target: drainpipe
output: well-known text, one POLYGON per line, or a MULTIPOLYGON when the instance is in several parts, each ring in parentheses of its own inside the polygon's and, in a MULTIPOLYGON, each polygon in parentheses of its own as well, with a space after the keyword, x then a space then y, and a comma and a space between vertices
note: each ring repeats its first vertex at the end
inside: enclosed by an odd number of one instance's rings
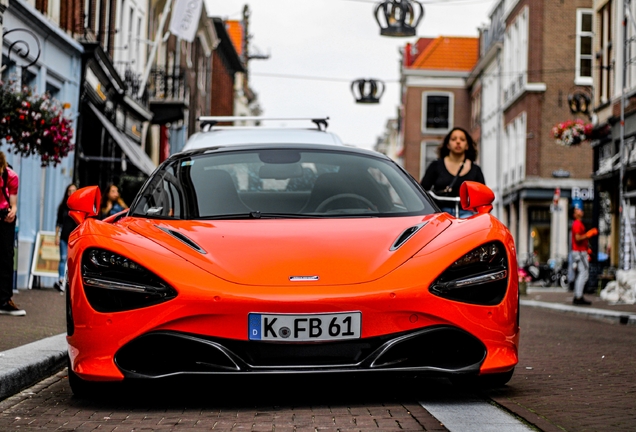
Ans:
MULTIPOLYGON (((502 141, 502 126, 503 122, 502 99, 502 73, 501 56, 502 58, 501 48, 498 48, 497 59, 497 115, 496 138, 496 170, 497 182, 499 190, 499 194, 500 198, 497 203, 497 213, 499 218, 503 220, 504 211, 503 198, 504 187, 502 181, 502 168, 501 153, 503 144, 502 141)), ((516 233, 513 233, 514 237, 517 237, 516 233)))
POLYGON ((625 254, 625 232, 626 228, 623 216, 623 201, 624 195, 623 190, 624 168, 624 150, 625 128, 625 113, 627 64, 627 46, 628 42, 627 31, 627 18, 630 1, 625 0, 623 6, 624 10, 623 25, 623 42, 622 75, 620 109, 620 130, 619 159, 619 228, 620 233, 619 236, 620 241, 619 250, 619 266, 624 270, 628 270, 627 260, 625 254))

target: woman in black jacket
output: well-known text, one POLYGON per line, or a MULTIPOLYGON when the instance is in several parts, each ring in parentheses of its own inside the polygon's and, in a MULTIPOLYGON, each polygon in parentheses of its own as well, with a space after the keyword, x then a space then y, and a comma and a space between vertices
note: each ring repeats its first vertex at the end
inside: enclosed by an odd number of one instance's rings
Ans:
POLYGON ((462 128, 456 126, 447 134, 438 150, 439 158, 431 163, 427 168, 421 182, 424 189, 432 192, 442 198, 455 198, 455 201, 449 200, 435 200, 441 210, 463 218, 468 217, 474 213, 459 208, 459 214, 456 214, 454 206, 459 197, 459 190, 462 183, 466 181, 474 181, 485 184, 484 177, 480 167, 475 162, 477 155, 476 146, 470 134, 462 128))
POLYGON ((67 257, 68 243, 69 235, 77 225, 75 221, 70 217, 67 202, 68 198, 77 190, 77 186, 74 184, 67 185, 67 187, 63 198, 58 207, 56 225, 56 235, 55 239, 56 245, 59 245, 60 258, 58 270, 59 277, 59 281, 54 284, 55 288, 60 291, 64 290, 63 282, 67 257))

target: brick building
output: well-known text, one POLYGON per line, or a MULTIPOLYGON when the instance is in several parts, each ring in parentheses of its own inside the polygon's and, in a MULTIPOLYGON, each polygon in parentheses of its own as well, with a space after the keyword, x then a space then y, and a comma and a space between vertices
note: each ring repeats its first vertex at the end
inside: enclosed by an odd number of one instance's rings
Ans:
POLYGON ((571 112, 569 100, 576 93, 591 94, 592 74, 592 0, 574 0, 563 2, 548 2, 541 0, 502 1, 503 9, 501 17, 505 23, 501 64, 502 120, 501 147, 501 194, 503 209, 502 219, 511 228, 516 239, 519 258, 523 260, 532 255, 541 262, 565 259, 568 252, 571 198, 582 198, 586 206, 586 217, 591 221, 594 195, 591 182, 592 166, 592 150, 587 142, 569 147, 556 144, 551 130, 557 123, 578 118, 589 122, 587 115, 571 112))
POLYGON ((473 37, 453 37, 441 36, 436 38, 421 38, 415 43, 406 45, 401 72, 403 139, 403 157, 405 169, 417 179, 421 179, 427 166, 438 157, 437 150, 445 135, 456 125, 469 129, 470 123, 470 97, 466 84, 466 79, 475 65, 478 55, 478 39, 473 37))
POLYGON ((215 116, 234 116, 235 79, 235 74, 241 72, 245 72, 245 68, 240 56, 238 50, 229 34, 225 22, 219 18, 213 18, 215 28, 221 42, 215 51, 213 57, 213 71, 211 87, 212 100, 210 110, 210 115, 215 116))
POLYGON ((571 110, 573 97, 587 97, 591 95, 594 56, 592 51, 593 17, 592 0, 573 0, 557 2, 540 0, 499 0, 491 8, 489 25, 480 30, 480 39, 441 38, 423 38, 405 48, 402 70, 402 127, 405 168, 417 178, 421 178, 427 164, 435 157, 436 146, 452 126, 461 126, 469 130, 479 145, 481 166, 487 183, 496 193, 494 214, 505 222, 515 237, 520 262, 532 257, 541 262, 565 260, 569 249, 569 232, 571 224, 571 200, 578 197, 585 202, 586 224, 591 226, 598 215, 598 205, 593 205, 595 194, 591 178, 593 171, 593 153, 588 141, 572 146, 558 145, 551 131, 557 123, 578 119, 591 124, 590 114, 571 110), (430 128, 426 126, 426 106, 429 101, 449 107, 444 127, 430 128), (444 53, 436 64, 433 53, 444 53), (458 69, 458 59, 464 62, 458 69))

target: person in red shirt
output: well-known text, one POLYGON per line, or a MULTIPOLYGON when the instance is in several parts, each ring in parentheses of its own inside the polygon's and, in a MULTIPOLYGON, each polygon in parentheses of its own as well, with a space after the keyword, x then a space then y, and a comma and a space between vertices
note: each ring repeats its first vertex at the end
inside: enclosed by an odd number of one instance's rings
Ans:
POLYGON ((4 315, 19 316, 23 316, 27 313, 15 305, 11 299, 13 294, 14 250, 14 243, 16 219, 18 189, 19 183, 18 175, 9 167, 4 153, 0 151, 0 263, 0 314, 4 315))
POLYGON ((598 234, 598 231, 595 227, 587 231, 582 221, 584 213, 582 201, 578 200, 573 202, 573 216, 575 220, 572 225, 572 261, 575 273, 574 288, 574 293, 573 304, 578 305, 589 305, 592 303, 583 297, 584 288, 587 282, 589 275, 588 244, 588 239, 598 234))

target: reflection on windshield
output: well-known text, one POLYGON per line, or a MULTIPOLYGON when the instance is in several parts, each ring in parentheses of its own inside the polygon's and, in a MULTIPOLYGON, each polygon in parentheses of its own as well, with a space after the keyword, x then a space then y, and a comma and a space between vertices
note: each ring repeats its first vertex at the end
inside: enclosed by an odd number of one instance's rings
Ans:
POLYGON ((132 214, 148 217, 186 219, 255 219, 271 217, 338 217, 401 216, 432 213, 433 209, 417 187, 397 166, 387 160, 353 152, 306 150, 272 150, 201 153, 173 160, 156 172, 143 189, 131 210, 132 214))

